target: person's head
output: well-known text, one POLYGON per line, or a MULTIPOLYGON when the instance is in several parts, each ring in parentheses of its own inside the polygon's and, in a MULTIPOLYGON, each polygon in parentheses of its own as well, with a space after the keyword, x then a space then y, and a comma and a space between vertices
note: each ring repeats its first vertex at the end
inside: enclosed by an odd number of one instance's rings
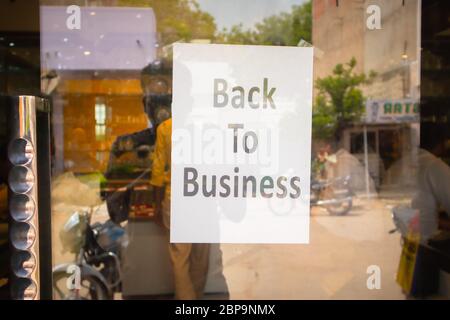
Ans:
POLYGON ((166 62, 162 60, 155 60, 144 68, 141 72, 141 84, 143 95, 143 103, 144 111, 154 127, 156 126, 165 120, 171 117, 171 104, 172 98, 171 91, 172 93, 171 82, 171 66, 166 62))

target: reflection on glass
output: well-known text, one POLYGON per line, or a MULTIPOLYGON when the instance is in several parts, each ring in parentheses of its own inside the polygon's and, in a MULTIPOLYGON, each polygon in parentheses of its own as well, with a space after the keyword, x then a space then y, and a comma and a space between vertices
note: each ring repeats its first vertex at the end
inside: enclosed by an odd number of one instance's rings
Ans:
POLYGON ((32 198, 26 195, 21 194, 11 195, 9 207, 11 216, 15 221, 24 222, 30 219, 34 215, 35 211, 35 203, 32 198))
POLYGON ((36 266, 36 261, 34 257, 30 252, 26 251, 15 251, 11 259, 12 269, 16 276, 21 278, 25 278, 29 276, 32 272, 36 266))
POLYGON ((30 248, 33 244, 36 238, 36 233, 34 228, 31 224, 23 222, 20 222, 11 224, 11 243, 16 249, 21 250, 26 250, 30 248))
MULTIPOLYGON (((403 299, 409 291, 393 280, 399 272, 402 250, 399 233, 388 234, 396 226, 391 217, 393 209, 402 206, 415 210, 412 201, 420 184, 416 178, 422 167, 423 152, 418 148, 429 144, 423 133, 438 122, 448 125, 448 109, 439 97, 448 95, 448 49, 437 44, 448 38, 446 25, 421 37, 421 16, 434 15, 419 6, 420 1, 329 1, 325 0, 251 1, 196 1, 120 0, 85 2, 41 0, 42 46, 41 59, 46 88, 53 99, 53 130, 54 134, 53 185, 54 250, 55 264, 78 260, 73 253, 60 254, 59 231, 76 210, 92 210, 92 223, 107 234, 113 229, 110 220, 121 224, 129 238, 127 245, 116 252, 122 268, 121 297, 172 295, 170 263, 164 232, 152 222, 153 208, 152 188, 150 184, 156 126, 169 116, 172 90, 172 43, 179 42, 210 44, 219 43, 240 45, 313 46, 315 51, 312 156, 311 244, 305 246, 283 245, 219 245, 224 255, 211 247, 211 280, 225 277, 229 287, 209 285, 205 292, 228 291, 232 298, 313 298, 328 299, 367 298, 403 299), (82 18, 79 30, 66 29, 66 6, 70 4, 80 4, 82 18), (381 29, 369 27, 373 15, 366 12, 369 5, 378 5, 381 13, 381 29), (367 286, 368 272, 379 266, 381 288, 367 286)), ((288 203, 270 203, 284 213, 288 203)), ((448 162, 450 158, 448 149, 438 157, 448 162)), ((435 267, 430 274, 440 274, 435 267)), ((195 211, 195 206, 186 211, 195 211)))
POLYGON ((34 174, 31 170, 26 167, 22 166, 16 166, 11 169, 9 176, 9 184, 12 191, 16 193, 22 194, 26 193, 31 190, 34 184, 35 180, 34 174))
POLYGON ((22 300, 33 300, 37 293, 37 287, 33 280, 25 278, 21 278, 14 282, 14 284, 11 289, 11 295, 13 299, 22 300))
POLYGON ((15 165, 25 165, 31 162, 33 158, 34 154, 34 149, 32 145, 28 140, 22 139, 16 139, 11 142, 8 152, 11 163, 15 165))

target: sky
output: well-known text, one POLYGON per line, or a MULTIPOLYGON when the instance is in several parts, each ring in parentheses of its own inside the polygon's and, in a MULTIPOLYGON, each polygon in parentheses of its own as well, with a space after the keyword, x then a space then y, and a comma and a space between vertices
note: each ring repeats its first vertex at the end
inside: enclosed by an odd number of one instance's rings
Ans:
POLYGON ((290 11, 291 6, 304 3, 307 0, 197 0, 201 9, 211 14, 215 19, 218 29, 221 30, 225 27, 229 28, 233 25, 241 23, 247 28, 252 27, 255 23, 260 21, 265 17, 285 11, 290 11))

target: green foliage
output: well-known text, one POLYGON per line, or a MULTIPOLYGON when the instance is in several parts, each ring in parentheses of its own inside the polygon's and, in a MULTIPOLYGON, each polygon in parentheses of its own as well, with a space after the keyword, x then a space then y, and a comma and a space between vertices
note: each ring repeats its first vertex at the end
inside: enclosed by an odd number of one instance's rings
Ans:
POLYGON ((253 31, 249 30, 244 30, 242 24, 231 26, 230 30, 225 29, 216 36, 216 42, 220 43, 235 44, 256 44, 255 36, 253 31))
POLYGON ((244 29, 242 24, 236 25, 229 29, 225 29, 218 33, 216 38, 216 42, 234 44, 284 45, 291 46, 296 46, 301 39, 311 43, 312 17, 312 9, 311 0, 304 4, 292 6, 291 12, 287 13, 285 12, 265 18, 261 22, 256 24, 254 29, 244 29))
POLYGON ((141 7, 151 7, 154 11, 157 23, 157 27, 160 37, 159 41, 163 46, 180 40, 187 41, 194 39, 213 39, 217 28, 213 17, 208 13, 201 10, 196 0, 119 0, 118 6, 141 7))
POLYGON ((323 96, 318 96, 316 100, 316 104, 314 110, 312 120, 312 134, 315 139, 327 140, 334 135, 336 128, 336 117, 333 111, 331 106, 324 101, 325 97, 323 96))
POLYGON ((364 103, 365 99, 362 92, 359 88, 362 84, 368 83, 376 75, 373 71, 367 76, 363 73, 355 73, 355 69, 357 62, 353 57, 347 64, 337 64, 330 75, 326 77, 317 79, 315 85, 318 92, 315 103, 313 115, 313 137, 321 139, 327 139, 334 138, 339 139, 343 129, 347 126, 355 122, 360 120, 364 110, 364 103))
POLYGON ((294 5, 289 13, 285 12, 265 18, 252 29, 244 29, 242 24, 235 25, 218 33, 214 19, 210 14, 201 10, 197 0, 119 0, 117 5, 132 7, 151 7, 154 11, 157 22, 157 29, 160 35, 159 43, 164 46, 180 40, 188 42, 193 39, 210 39, 217 43, 240 44, 283 45, 296 46, 301 39, 311 43, 312 23, 312 7, 311 0, 301 5, 294 5))
POLYGON ((202 10, 196 0, 118 0, 118 6, 133 7, 151 7, 155 13, 159 44, 164 47, 175 42, 188 42, 194 39, 208 39, 215 43, 266 45, 281 45, 296 46, 302 40, 311 43, 312 33, 312 7, 311 0, 301 5, 293 5, 290 12, 285 12, 267 17, 250 29, 245 29, 241 23, 218 32, 214 17, 202 10))

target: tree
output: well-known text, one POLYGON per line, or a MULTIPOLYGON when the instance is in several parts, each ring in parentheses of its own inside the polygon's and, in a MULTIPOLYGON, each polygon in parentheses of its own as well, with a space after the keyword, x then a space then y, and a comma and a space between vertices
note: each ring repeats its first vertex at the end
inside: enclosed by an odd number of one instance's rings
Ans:
POLYGON ((187 41, 194 39, 213 39, 217 29, 214 19, 210 14, 201 10, 196 0, 118 0, 118 6, 145 7, 151 7, 155 13, 157 24, 157 29, 160 36, 160 44, 164 46, 180 40, 187 41))
POLYGON ((354 72, 357 62, 353 57, 347 64, 337 64, 334 68, 331 75, 324 78, 317 79, 315 85, 318 92, 316 97, 313 115, 313 137, 320 139, 326 139, 334 138, 339 142, 343 129, 347 126, 355 122, 360 120, 364 110, 364 103, 365 99, 361 90, 360 86, 371 81, 376 74, 372 72, 368 75, 354 72))
POLYGON ((292 26, 290 43, 294 44, 294 45, 298 44, 299 40, 302 39, 312 44, 312 5, 311 0, 302 5, 293 6, 292 17, 292 26))
POLYGON ((234 44, 257 44, 254 31, 248 29, 244 30, 242 23, 233 26, 228 30, 226 28, 217 34, 215 42, 219 43, 234 44))
POLYGON ((232 26, 229 30, 225 29, 218 33, 216 38, 216 42, 234 44, 249 44, 272 45, 279 45, 296 46, 301 39, 311 43, 312 17, 312 9, 311 0, 301 5, 294 5, 289 13, 284 12, 264 18, 261 22, 255 24, 254 29, 244 29, 242 24, 232 26))

